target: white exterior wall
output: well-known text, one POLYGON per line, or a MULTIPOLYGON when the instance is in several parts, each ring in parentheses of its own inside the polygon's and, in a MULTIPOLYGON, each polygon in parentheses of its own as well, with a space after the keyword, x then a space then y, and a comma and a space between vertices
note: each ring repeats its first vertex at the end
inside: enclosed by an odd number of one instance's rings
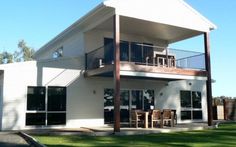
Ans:
MULTIPOLYGON (((85 40, 85 52, 89 52, 98 48, 104 46, 104 38, 113 38, 113 33, 111 32, 106 31, 102 30, 94 30, 86 32, 84 36, 85 40)), ((155 46, 160 46, 164 47, 168 45, 165 41, 161 40, 154 39, 145 37, 144 36, 140 36, 129 34, 121 33, 120 36, 122 41, 136 42, 145 43, 151 43, 155 46)))
POLYGON ((193 122, 191 121, 181 121, 181 117, 180 119, 181 114, 181 110, 180 91, 182 90, 193 91, 197 91, 201 92, 202 100, 202 108, 203 120, 201 121, 207 121, 207 108, 206 89, 206 81, 202 80, 179 80, 181 81, 176 81, 170 82, 160 89, 158 93, 155 93, 156 99, 155 104, 156 108, 165 109, 169 109, 169 108, 178 110, 177 111, 177 118, 178 123, 193 122))
MULTIPOLYGON (((22 129, 33 128, 31 127, 25 126, 25 120, 27 96, 27 86, 63 86, 67 87, 66 126, 60 126, 58 127, 73 128, 95 126, 100 126, 104 125, 104 89, 113 87, 113 78, 84 78, 83 74, 84 70, 84 63, 83 56, 75 58, 63 58, 59 60, 52 60, 36 62, 30 62, 10 64, 4 67, 4 90, 3 105, 2 130, 22 129)), ((155 108, 160 109, 168 108, 177 110, 178 119, 178 123, 181 123, 180 116, 180 90, 200 91, 202 94, 203 121, 207 120, 206 90, 204 81, 188 81, 183 80, 169 83, 161 81, 151 80, 122 79, 121 82, 121 89, 134 89, 138 90, 145 89, 151 89, 155 90, 155 108), (189 84, 191 82, 191 87, 189 84)))
POLYGON ((85 57, 81 56, 76 58, 67 58, 51 61, 39 62, 38 65, 39 69, 38 70, 42 78, 38 80, 38 84, 44 86, 63 86, 67 87, 67 94, 66 117, 66 126, 62 127, 73 128, 84 126, 99 126, 103 125, 103 97, 101 98, 96 97, 93 93, 93 90, 100 86, 97 82, 90 79, 85 79, 83 75, 84 69, 84 58, 85 57))
POLYGON ((11 64, 3 65, 0 66, 1 69, 4 69, 3 82, 4 83, 3 88, 2 112, 2 121, 1 119, 2 126, 1 130, 13 130, 22 129, 22 127, 25 123, 26 102, 27 86, 30 85, 36 85, 36 62, 32 61, 28 62, 16 63, 11 64))
MULTIPOLYGON (((183 80, 168 82, 164 81, 150 80, 141 80, 129 79, 125 78, 125 79, 121 78, 121 90, 145 90, 149 89, 154 90, 155 97, 154 98, 155 105, 155 109, 174 109, 178 111, 176 111, 178 124, 179 123, 186 123, 197 122, 195 121, 181 121, 181 117, 180 119, 181 113, 181 108, 180 103, 181 105, 180 96, 180 91, 182 90, 197 91, 201 92, 202 100, 202 105, 203 119, 199 121, 202 122, 206 122, 207 120, 207 109, 206 88, 206 83, 205 81, 191 80, 183 80)), ((97 96, 99 97, 104 97, 103 93, 105 88, 113 88, 113 79, 111 78, 102 78, 93 81, 99 82, 100 86, 98 90, 102 90, 102 95, 97 96)))
MULTIPOLYGON (((103 11, 97 10, 98 12, 89 17, 80 25, 72 25, 70 29, 61 34, 44 47, 44 51, 39 52, 35 59, 39 62, 34 61, 4 65, 0 65, 0 70, 5 71, 0 74, 0 106, 0 126, 2 130, 24 129, 31 128, 25 126, 25 120, 27 96, 27 86, 67 86, 66 125, 62 127, 72 128, 94 126, 100 126, 104 124, 104 89, 113 87, 113 78, 84 78, 84 54, 100 47, 104 46, 104 38, 113 38, 113 33, 102 30, 97 30, 93 29, 98 25, 110 18, 115 14, 119 14, 123 16, 154 22, 202 31, 208 32, 210 27, 216 27, 204 18, 198 16, 197 12, 181 1, 176 1, 172 2, 172 0, 162 1, 153 0, 136 2, 136 0, 123 0, 120 4, 115 1, 105 1, 103 6, 112 7, 103 11), (63 46, 63 58, 52 59, 53 52, 63 46), (141 11, 144 6, 150 8, 146 11, 141 11), (170 9, 177 9, 176 13, 171 13, 170 9), (154 12, 162 15, 150 15, 154 12), (189 18, 187 22, 183 20, 189 18), (137 3, 137 5, 132 4, 137 3)), ((203 121, 207 121, 206 85, 204 80, 184 80, 169 82, 170 83, 154 80, 145 80, 125 79, 121 78, 121 89, 153 89, 155 92, 155 108, 160 109, 168 108, 177 110, 178 119, 178 123, 181 123, 180 116, 181 107, 180 106, 180 90, 200 91, 202 95, 202 101, 203 121)), ((132 34, 121 33, 121 40, 132 42, 151 43, 154 45, 163 47, 168 45, 165 41, 132 34)))
MULTIPOLYGON (((26 113, 27 95, 27 86, 63 86, 67 87, 66 126, 58 126, 63 127, 74 128, 84 126, 99 126, 103 125, 103 96, 99 98, 93 94, 93 90, 100 86, 100 84, 91 79, 85 79, 83 75, 84 70, 84 63, 83 57, 79 58, 63 58, 59 60, 52 60, 36 62, 35 61, 3 65, 2 64, 0 68, 4 70, 4 88, 3 105, 2 130, 13 130, 35 128, 31 126, 25 126, 26 113)), ((98 90, 102 92, 99 94, 103 94, 104 91, 98 90)))
POLYGON ((36 59, 37 60, 52 59, 54 51, 61 47, 63 47, 63 57, 75 57, 79 56, 84 55, 84 40, 83 33, 81 32, 76 31, 72 33, 71 32, 70 36, 69 36, 64 39, 62 39, 58 41, 52 46, 48 47, 49 48, 41 53, 40 52, 40 56, 37 56, 36 59))

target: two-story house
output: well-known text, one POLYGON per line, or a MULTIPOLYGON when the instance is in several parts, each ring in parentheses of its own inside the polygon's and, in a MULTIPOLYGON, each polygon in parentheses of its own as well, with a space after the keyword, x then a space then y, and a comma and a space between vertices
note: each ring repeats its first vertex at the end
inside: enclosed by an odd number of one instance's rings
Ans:
POLYGON ((107 0, 96 7, 83 17, 62 32, 37 51, 34 56, 35 61, 0 65, 0 126, 2 130, 57 127, 64 128, 71 128, 95 126, 101 126, 105 124, 114 123, 114 130, 119 131, 121 125, 129 122, 131 109, 147 110, 152 109, 171 109, 176 110, 178 123, 207 122, 212 126, 210 52, 209 33, 217 27, 182 0, 107 0), (187 50, 169 49, 170 44, 200 35, 204 36, 204 53, 187 50))

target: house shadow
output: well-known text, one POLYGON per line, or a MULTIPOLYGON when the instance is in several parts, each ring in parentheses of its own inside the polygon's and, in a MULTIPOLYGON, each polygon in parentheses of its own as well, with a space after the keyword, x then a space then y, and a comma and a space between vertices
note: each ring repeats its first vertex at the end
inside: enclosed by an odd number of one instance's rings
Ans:
POLYGON ((66 87, 67 94, 66 101, 66 116, 67 124, 71 125, 76 123, 78 126, 78 120, 82 120, 82 121, 103 119, 103 97, 98 99, 100 100, 96 103, 94 103, 95 99, 94 98, 97 94, 94 89, 98 89, 99 85, 95 83, 92 79, 84 77, 85 66, 84 63, 84 58, 82 55, 81 57, 67 58, 61 58, 45 61, 37 61, 37 85, 46 87, 53 86, 57 86, 66 87))

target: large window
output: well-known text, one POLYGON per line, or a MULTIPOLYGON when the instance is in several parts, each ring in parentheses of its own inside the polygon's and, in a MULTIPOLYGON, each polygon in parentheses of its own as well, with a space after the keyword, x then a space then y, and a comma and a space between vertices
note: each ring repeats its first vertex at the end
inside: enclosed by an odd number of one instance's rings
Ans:
POLYGON ((47 123, 45 121, 46 117, 46 113, 44 112, 45 113, 38 112, 40 113, 26 113, 26 125, 44 125, 47 123))
POLYGON ((46 95, 45 87, 37 87, 29 86, 27 90, 27 106, 26 121, 26 125, 45 125, 46 112, 45 109, 45 93, 46 95))
POLYGON ((202 97, 201 96, 201 92, 195 91, 180 91, 181 105, 181 120, 201 120, 202 118, 202 108, 201 101, 202 97))
MULTIPOLYGON (((120 97, 120 118, 121 122, 129 122, 130 113, 132 109, 148 110, 153 108, 154 106, 154 90, 121 90, 120 97)), ((104 119, 105 123, 113 123, 114 121, 114 100, 113 96, 114 94, 114 90, 112 89, 105 89, 104 92, 104 119)))
POLYGON ((149 61, 148 62, 148 63, 152 63, 153 61, 152 62, 153 56, 154 50, 153 52, 154 48, 153 50, 153 44, 150 44, 144 43, 143 46, 144 44, 143 49, 143 62, 149 61))
POLYGON ((104 63, 107 64, 111 64, 114 60, 114 48, 113 39, 108 38, 104 38, 104 63))
POLYGON ((48 111, 66 111, 66 88, 64 87, 48 87, 48 111))
MULTIPOLYGON (((123 61, 129 61, 139 63, 144 63, 149 62, 147 63, 152 63, 153 53, 153 44, 143 43, 138 42, 134 42, 122 41, 121 39, 120 44, 120 60, 123 61)), ((114 40, 111 38, 104 38, 104 63, 107 64, 111 64, 114 60, 114 40)))
POLYGON ((131 62, 141 63, 142 61, 142 46, 140 45, 138 45, 140 44, 136 42, 132 42, 131 45, 131 62))
POLYGON ((49 86, 48 89, 48 108, 47 106, 48 114, 47 116, 48 120, 48 125, 54 125, 65 124, 66 122, 66 89, 65 87, 61 87, 49 86))
MULTIPOLYGON (((113 39, 108 38, 104 38, 104 60, 105 64, 111 64, 114 60, 114 44, 113 39)), ((129 42, 125 41, 121 41, 120 44, 120 60, 123 61, 129 61, 129 42)))
POLYGON ((27 92, 27 106, 26 121, 26 125, 61 125, 66 123, 66 88, 64 87, 55 87, 49 86, 47 90, 47 93, 48 97, 46 97, 46 88, 44 87, 29 86, 27 92), (47 103, 47 108, 46 106, 47 103))
POLYGON ((129 42, 125 41, 121 41, 120 46, 120 60, 123 61, 129 61, 129 42))
POLYGON ((45 87, 28 87, 27 94, 27 110, 45 110, 45 87))

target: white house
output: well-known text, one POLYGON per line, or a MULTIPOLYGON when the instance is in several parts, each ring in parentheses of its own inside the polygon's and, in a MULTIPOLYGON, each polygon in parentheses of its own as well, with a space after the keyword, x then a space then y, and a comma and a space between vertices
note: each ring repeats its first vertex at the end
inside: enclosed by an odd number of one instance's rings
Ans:
POLYGON ((119 131, 120 123, 128 123, 130 111, 134 109, 176 109, 177 123, 206 122, 212 125, 211 104, 211 82, 209 40, 209 32, 217 27, 182 0, 106 0, 46 44, 37 51, 34 56, 35 61, 0 65, 0 130, 8 130, 57 127, 62 128, 73 128, 95 126, 102 126, 108 123, 115 123, 114 130, 119 131), (201 53, 167 48, 169 44, 184 40, 199 35, 204 35, 205 52, 201 53))

